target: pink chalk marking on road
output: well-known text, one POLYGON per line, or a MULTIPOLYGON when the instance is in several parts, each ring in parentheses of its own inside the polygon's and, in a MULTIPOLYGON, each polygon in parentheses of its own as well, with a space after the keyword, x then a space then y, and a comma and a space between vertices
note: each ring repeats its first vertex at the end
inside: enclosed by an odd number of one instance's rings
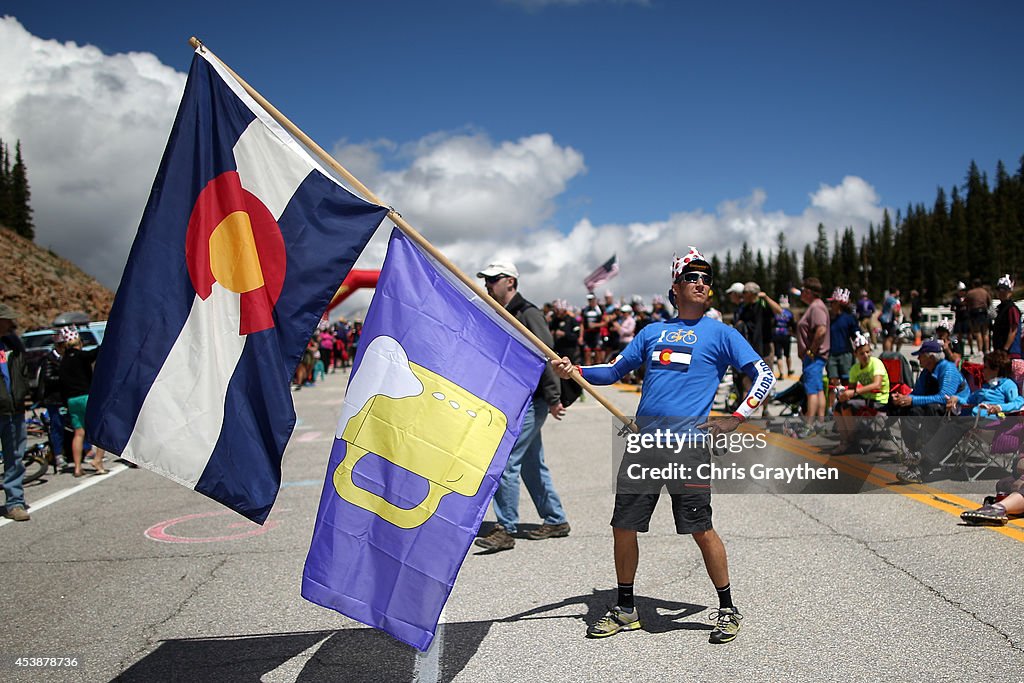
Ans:
POLYGON ((316 431, 309 431, 296 438, 296 442, 309 442, 317 440, 322 434, 322 432, 316 431))
POLYGON ((206 543, 237 540, 258 536, 264 534, 281 523, 276 521, 268 521, 262 527, 253 522, 237 522, 227 525, 227 528, 247 528, 245 532, 228 535, 197 537, 180 536, 169 532, 170 528, 181 523, 199 519, 227 516, 234 516, 238 514, 230 510, 225 510, 187 515, 167 520, 158 523, 145 530, 144 536, 155 541, 167 543, 206 543))

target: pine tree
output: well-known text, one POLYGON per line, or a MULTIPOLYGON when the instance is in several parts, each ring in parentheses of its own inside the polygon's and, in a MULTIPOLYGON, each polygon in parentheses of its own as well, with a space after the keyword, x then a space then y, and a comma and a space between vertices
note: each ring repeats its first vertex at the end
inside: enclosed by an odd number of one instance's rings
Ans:
POLYGON ((995 236, 993 231, 991 197, 986 177, 979 170, 973 159, 970 164, 965 186, 965 216, 970 238, 970 247, 967 251, 969 269, 973 277, 979 277, 985 282, 994 283, 999 275, 996 260, 995 236))
POLYGON ((791 274, 791 265, 790 254, 786 247, 784 232, 780 231, 777 236, 777 255, 775 261, 775 272, 771 287, 771 292, 773 296, 778 296, 782 293, 787 292, 793 285, 793 277, 791 274))
POLYGON ((893 286, 898 286, 893 277, 894 253, 894 229, 888 210, 883 210, 883 222, 877 237, 877 248, 873 251, 876 256, 876 263, 875 280, 880 291, 885 290, 891 290, 893 286))
POLYGON ((9 189, 11 209, 11 213, 7 222, 8 227, 29 240, 34 239, 34 227, 32 219, 32 210, 30 204, 31 195, 27 177, 27 171, 22 157, 20 140, 16 144, 15 161, 10 173, 9 189))
POLYGON ((767 271, 763 255, 760 249, 756 253, 756 254, 752 276, 752 280, 758 284, 759 286, 766 287, 768 282, 767 271))
POLYGON ((1014 196, 1016 191, 1013 180, 1008 174, 1002 161, 997 164, 995 187, 992 194, 993 223, 995 236, 1000 242, 998 253, 1002 258, 997 272, 1009 272, 1015 279, 1021 264, 1019 239, 1021 230, 1014 196))
POLYGON ((810 244, 806 244, 804 248, 802 263, 802 277, 805 279, 811 277, 815 277, 820 279, 817 259, 815 258, 815 254, 810 244))
POLYGON ((954 243, 956 247, 956 252, 960 257, 959 261, 960 267, 959 276, 969 287, 973 278, 981 276, 971 270, 967 255, 968 251, 968 230, 965 207, 958 188, 954 186, 951 190, 951 195, 949 217, 950 234, 954 236, 954 243))
POLYGON ((9 151, 1 138, 0 141, 0 225, 8 226, 12 213, 12 209, 10 187, 10 172, 9 151))
POLYGON ((957 262, 954 258, 956 252, 948 212, 948 205, 944 189, 940 186, 937 191, 936 197, 930 214, 929 231, 929 244, 934 257, 933 261, 934 265, 936 289, 931 290, 932 301, 948 301, 949 297, 945 296, 945 292, 954 290, 956 282, 962 278, 962 274, 954 269, 957 262))
POLYGON ((855 290, 859 281, 856 240, 852 226, 848 226, 844 230, 839 250, 838 284, 844 287, 848 287, 851 291, 855 290))
POLYGON ((831 273, 831 261, 829 253, 829 245, 825 227, 822 223, 819 223, 817 230, 817 239, 814 246, 812 258, 814 259, 817 276, 822 283, 823 291, 830 292, 833 285, 831 273))

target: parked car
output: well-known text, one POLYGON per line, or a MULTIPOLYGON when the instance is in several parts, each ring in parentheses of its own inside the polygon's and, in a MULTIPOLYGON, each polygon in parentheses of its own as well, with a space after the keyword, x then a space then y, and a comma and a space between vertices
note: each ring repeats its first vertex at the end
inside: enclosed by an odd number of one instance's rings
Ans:
MULTIPOLYGON (((44 328, 29 331, 22 334, 21 339, 26 349, 25 359, 30 375, 30 387, 34 393, 38 388, 42 369, 43 361, 54 345, 54 336, 58 329, 44 328)), ((83 349, 90 350, 102 344, 107 321, 96 321, 76 324, 83 345, 83 349)))

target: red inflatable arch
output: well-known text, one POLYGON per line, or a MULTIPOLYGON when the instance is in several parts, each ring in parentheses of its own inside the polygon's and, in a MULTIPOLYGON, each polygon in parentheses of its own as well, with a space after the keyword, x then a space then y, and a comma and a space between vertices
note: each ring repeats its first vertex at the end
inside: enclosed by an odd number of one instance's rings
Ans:
POLYGON ((328 313, 341 303, 356 291, 362 288, 375 288, 377 284, 380 272, 379 270, 369 270, 353 269, 349 273, 336 293, 327 308, 328 313))

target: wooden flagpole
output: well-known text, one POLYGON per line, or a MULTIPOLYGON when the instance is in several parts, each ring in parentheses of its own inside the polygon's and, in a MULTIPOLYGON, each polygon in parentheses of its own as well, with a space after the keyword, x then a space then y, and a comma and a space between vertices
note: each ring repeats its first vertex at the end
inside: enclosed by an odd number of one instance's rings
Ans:
MULTIPOLYGON (((411 239, 446 268, 505 320, 537 347, 549 359, 558 360, 559 356, 494 299, 473 279, 468 276, 427 240, 396 211, 384 202, 285 116, 223 61, 206 48, 200 40, 193 36, 188 41, 193 48, 206 51, 220 63, 227 72, 231 74, 253 99, 263 107, 281 126, 313 152, 326 164, 369 201, 380 206, 389 206, 388 218, 411 239)), ((596 391, 574 368, 570 376, 576 382, 634 433, 637 429, 635 422, 596 391)))

